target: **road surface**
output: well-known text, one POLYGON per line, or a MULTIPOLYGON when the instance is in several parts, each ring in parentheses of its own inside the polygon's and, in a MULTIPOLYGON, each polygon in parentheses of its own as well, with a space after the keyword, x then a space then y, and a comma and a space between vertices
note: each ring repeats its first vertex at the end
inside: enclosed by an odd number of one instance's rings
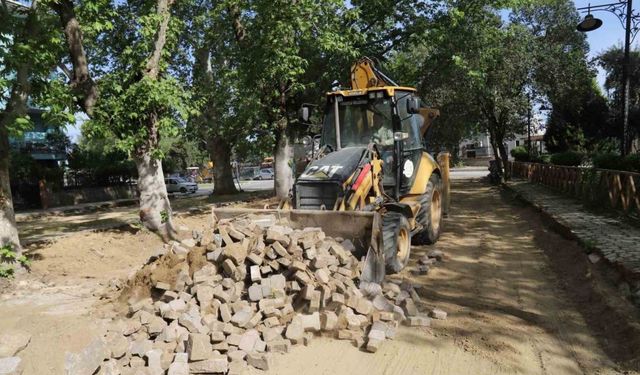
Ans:
MULTIPOLYGON (((435 306, 448 312, 448 320, 432 322, 431 328, 413 329, 401 326, 394 339, 385 341, 377 353, 371 354, 357 349, 349 342, 323 337, 315 337, 308 346, 296 346, 287 354, 274 356, 273 365, 268 372, 249 370, 250 374, 298 375, 345 374, 361 375, 394 374, 488 375, 501 374, 637 374, 640 348, 637 310, 621 297, 617 287, 603 275, 602 264, 589 264, 583 249, 549 230, 538 213, 501 194, 500 190, 477 180, 455 180, 452 186, 452 207, 440 241, 434 246, 412 247, 409 267, 400 276, 413 283, 422 299, 418 306, 423 312, 435 306), (419 258, 434 248, 445 252, 445 260, 432 267, 428 275, 414 277, 409 271, 419 258)), ((27 249, 32 261, 32 272, 22 281, 0 294, 0 333, 16 328, 32 334, 30 345, 19 354, 25 362, 24 375, 63 373, 65 351, 80 351, 102 331, 101 325, 114 314, 102 301, 105 285, 118 285, 114 278, 125 278, 161 246, 160 238, 146 231, 111 230, 97 233, 78 233, 27 249)), ((205 231, 210 226, 210 215, 191 215, 175 219, 178 225, 205 231)))

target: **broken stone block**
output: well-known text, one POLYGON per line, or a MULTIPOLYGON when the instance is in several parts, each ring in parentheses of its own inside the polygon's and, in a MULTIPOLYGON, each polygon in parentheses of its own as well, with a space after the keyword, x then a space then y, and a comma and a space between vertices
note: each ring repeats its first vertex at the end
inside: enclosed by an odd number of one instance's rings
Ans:
POLYGON ((190 333, 188 338, 187 349, 189 356, 189 361, 200 361, 208 359, 213 349, 210 341, 210 337, 206 334, 190 333))
POLYGON ((162 355, 163 351, 158 349, 153 349, 144 354, 147 359, 147 365, 153 374, 164 374, 164 370, 162 369, 161 360, 162 355))
POLYGON ((211 335, 211 340, 215 343, 223 341, 226 338, 223 332, 221 331, 212 331, 210 335, 211 335))
POLYGON ((365 298, 359 298, 356 305, 355 309, 359 314, 368 315, 372 313, 373 311, 373 303, 365 298))
POLYGON ((334 311, 325 311, 320 314, 321 322, 321 327, 323 331, 332 331, 336 329, 338 321, 338 318, 334 311))
POLYGON ((141 358, 143 358, 146 352, 153 349, 153 341, 146 339, 139 339, 131 342, 129 347, 129 351, 132 355, 136 355, 141 358))
POLYGON ((401 306, 406 316, 411 317, 411 316, 415 316, 419 313, 412 299, 408 298, 401 302, 401 306))
POLYGON ((223 252, 225 256, 233 261, 237 265, 243 265, 244 261, 248 254, 247 250, 242 244, 238 243, 234 243, 223 248, 223 252))
POLYGON ((305 332, 306 331, 310 331, 317 332, 321 330, 320 314, 317 311, 312 314, 301 314, 297 315, 297 319, 298 318, 305 332))
POLYGON ((440 309, 435 308, 431 310, 429 315, 433 318, 435 319, 444 320, 447 318, 447 313, 444 311, 440 309))
POLYGON ((429 266, 425 265, 418 265, 410 271, 417 276, 423 276, 428 274, 430 270, 429 266))
POLYGON ((258 330, 250 329, 243 334, 238 344, 238 348, 246 352, 252 352, 257 341, 260 337, 258 330))
POLYGON ((232 316, 231 321, 233 323, 237 326, 239 327, 243 327, 251 318, 253 314, 253 313, 249 307, 241 309, 232 316))
POLYGON ((210 359, 200 361, 190 362, 189 365, 189 370, 191 374, 203 374, 222 373, 226 373, 228 369, 228 361, 226 356, 214 353, 210 359))
POLYGON ((370 337, 367 341, 366 351, 373 353, 377 352, 383 341, 384 340, 382 340, 371 338, 370 337))
MULTIPOLYGON (((5 358, 0 358, 0 375, 18 375, 22 374, 24 366, 21 358, 17 357, 9 357, 5 358)), ((72 374, 80 374, 79 372, 75 372, 72 374)))
POLYGON ((16 355, 22 350, 27 347, 29 343, 32 335, 25 331, 19 330, 6 330, 0 334, 0 357, 11 357, 16 355))
POLYGON ((162 282, 156 282, 154 286, 156 289, 166 291, 171 289, 171 287, 168 283, 162 282))
POLYGON ((207 253, 207 259, 213 262, 218 262, 221 260, 223 251, 222 248, 217 248, 211 252, 207 253))
POLYGON ((438 261, 434 258, 431 258, 426 255, 419 260, 419 261, 420 264, 425 265, 431 265, 436 263, 438 261))
POLYGON ((191 333, 208 333, 208 328, 201 323, 202 319, 199 315, 195 316, 188 313, 184 313, 178 318, 178 323, 185 328, 191 333))
POLYGON ((260 268, 258 265, 254 265, 250 267, 250 277, 252 282, 256 282, 262 279, 261 278, 260 268))
POLYGON ((315 272, 316 279, 322 283, 326 284, 329 283, 330 278, 328 269, 323 268, 319 268, 321 269, 317 269, 315 272))
POLYGON ((432 250, 426 255, 430 258, 434 258, 438 260, 438 261, 442 261, 443 260, 444 254, 442 251, 438 250, 432 250))
POLYGON ((111 357, 117 359, 123 357, 129 349, 129 341, 122 335, 116 332, 109 332, 106 337, 106 342, 109 352, 110 350, 111 357))
MULTIPOLYGON (((90 345, 78 353, 71 353, 67 352, 65 355, 65 373, 68 375, 74 375, 93 374, 100 365, 104 359, 108 358, 110 354, 106 345, 102 339, 95 339, 90 345)), ((9 357, 13 359, 17 357, 9 357)))
POLYGON ((275 225, 271 227, 266 231, 265 241, 270 244, 276 242, 276 241, 286 248, 290 246, 290 237, 288 236, 287 229, 283 227, 275 225))
POLYGON ((135 356, 131 358, 129 364, 131 368, 144 368, 146 363, 144 359, 140 357, 135 356))
POLYGON ((269 282, 271 289, 278 290, 284 290, 286 286, 286 279, 284 275, 278 274, 270 276, 269 278, 269 282))
POLYGON ((170 366, 168 370, 168 375, 189 375, 189 364, 185 362, 176 362, 174 361, 170 366))
POLYGON ((148 333, 154 337, 162 332, 167 325, 166 321, 160 317, 156 316, 153 316, 150 320, 149 325, 148 323, 147 329, 148 333))
POLYGON ((284 353, 288 353, 291 345, 291 341, 284 339, 278 339, 280 340, 275 340, 267 343, 267 351, 270 352, 284 353))
POLYGON ((224 303, 222 304, 221 304, 218 310, 219 315, 222 321, 226 323, 230 321, 231 319, 231 312, 229 307, 228 304, 224 303))
POLYGON ((287 251, 282 245, 280 242, 274 242, 271 246, 277 255, 284 258, 289 257, 289 253, 287 251))
POLYGON ((249 287, 248 292, 250 301, 256 301, 256 302, 262 299, 263 297, 263 288, 261 285, 257 284, 253 284, 249 287))
POLYGON ((251 319, 245 324, 244 323, 243 327, 249 329, 253 328, 257 325, 262 321, 263 316, 261 312, 257 312, 257 313, 253 315, 251 319))
POLYGON ((242 360, 243 361, 237 361, 229 363, 228 371, 227 375, 239 375, 246 374, 247 372, 247 365, 246 361, 242 360))
POLYGON ((269 370, 272 365, 272 360, 270 354, 266 353, 251 352, 247 355, 246 359, 248 364, 258 369, 265 371, 269 370))
POLYGON ((294 320, 288 325, 285 333, 285 337, 290 340, 291 340, 295 343, 301 342, 302 339, 304 334, 304 329, 302 325, 299 320, 294 320))
POLYGON ((430 326, 431 320, 430 318, 422 316, 412 316, 414 317, 409 317, 406 321, 407 325, 412 327, 423 326, 421 327, 426 327, 430 326))

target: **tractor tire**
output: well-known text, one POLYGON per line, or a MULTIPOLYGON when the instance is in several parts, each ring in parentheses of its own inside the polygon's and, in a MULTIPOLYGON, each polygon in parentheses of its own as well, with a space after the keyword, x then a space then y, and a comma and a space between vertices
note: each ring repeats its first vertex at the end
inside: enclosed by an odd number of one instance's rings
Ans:
POLYGON ((420 210, 416 216, 416 222, 422 226, 422 230, 414 235, 412 239, 415 245, 427 245, 436 243, 440 235, 442 225, 441 221, 442 215, 442 202, 441 181, 438 175, 433 174, 428 181, 426 192, 421 196, 420 201, 421 206, 420 210))
POLYGON ((407 264, 410 258, 411 242, 411 229, 407 218, 402 214, 395 212, 389 212, 382 216, 382 226, 383 244, 386 268, 386 272, 391 274, 400 272, 407 264))

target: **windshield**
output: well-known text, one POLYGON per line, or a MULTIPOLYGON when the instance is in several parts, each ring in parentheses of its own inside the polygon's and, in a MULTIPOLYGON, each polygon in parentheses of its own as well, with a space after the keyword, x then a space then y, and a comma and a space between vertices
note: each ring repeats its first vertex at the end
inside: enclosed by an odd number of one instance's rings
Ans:
MULTIPOLYGON (((360 146, 366 145, 373 142, 383 146, 388 146, 393 145, 393 137, 391 107, 391 99, 386 98, 368 99, 365 97, 358 97, 356 98, 346 98, 339 102, 339 118, 341 147, 360 146)), ((329 103, 326 110, 323 128, 323 144, 332 146, 336 150, 335 121, 335 107, 333 103, 329 103)))

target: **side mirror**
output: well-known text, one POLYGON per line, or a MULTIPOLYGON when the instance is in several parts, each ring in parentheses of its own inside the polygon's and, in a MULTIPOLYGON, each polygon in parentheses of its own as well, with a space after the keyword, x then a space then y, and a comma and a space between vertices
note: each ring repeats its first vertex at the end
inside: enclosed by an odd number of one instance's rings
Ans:
POLYGON ((420 106, 420 102, 419 98, 414 97, 410 97, 407 101, 407 113, 411 114, 415 114, 419 113, 420 106))
POLYGON ((307 135, 303 137, 302 140, 303 145, 306 147, 312 146, 314 141, 312 137, 308 135, 307 135))
POLYGON ((308 123, 310 118, 310 113, 311 111, 309 107, 304 105, 298 110, 299 119, 303 122, 308 123))

